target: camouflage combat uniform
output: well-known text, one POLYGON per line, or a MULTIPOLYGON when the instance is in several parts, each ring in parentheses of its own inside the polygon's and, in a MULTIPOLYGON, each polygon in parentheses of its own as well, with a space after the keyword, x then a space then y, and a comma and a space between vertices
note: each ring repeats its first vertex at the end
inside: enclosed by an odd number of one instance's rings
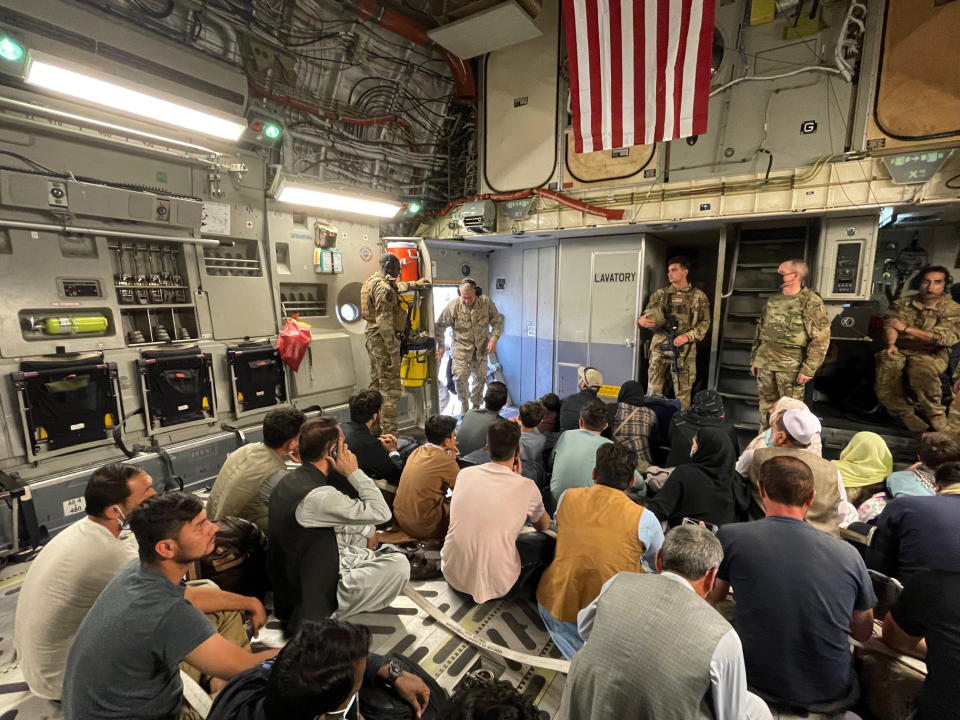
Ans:
POLYGON ((904 372, 916 399, 916 405, 922 415, 938 430, 946 430, 945 409, 942 404, 941 374, 947 369, 950 347, 960 340, 960 306, 947 295, 941 296, 933 306, 927 307, 917 294, 894 301, 885 316, 886 324, 896 318, 908 326, 930 332, 934 335, 933 341, 926 341, 900 332, 896 344, 899 352, 891 357, 884 349, 876 355, 877 363, 875 390, 877 397, 891 414, 900 418, 909 429, 920 432, 925 429, 926 422, 917 418, 904 393, 903 382, 904 372))
POLYGON ((484 295, 478 295, 473 305, 468 307, 458 297, 448 304, 435 324, 435 333, 438 346, 443 344, 446 327, 453 327, 454 345, 452 353, 453 369, 457 394, 462 404, 464 413, 471 407, 480 407, 487 376, 487 345, 490 340, 498 340, 503 332, 504 318, 490 298, 484 295), (475 376, 475 385, 470 392, 470 376, 475 376))
POLYGON ((696 343, 703 340, 710 327, 710 303, 705 293, 691 285, 680 291, 671 285, 653 293, 643 314, 655 322, 654 333, 650 346, 647 391, 649 395, 662 395, 666 374, 670 372, 676 398, 680 400, 683 410, 690 406, 691 390, 696 378, 696 343), (677 319, 677 335, 686 334, 691 341, 676 349, 680 370, 679 375, 674 372, 672 360, 660 347, 668 340, 670 314, 677 319))
POLYGON ((830 342, 830 326, 822 299, 813 291, 805 287, 794 295, 777 294, 769 298, 757 327, 751 353, 750 365, 757 369, 759 407, 762 425, 768 426, 770 409, 782 395, 803 400, 805 387, 797 382, 797 375, 801 373, 812 377, 824 360, 830 342))
POLYGON ((361 316, 367 323, 364 336, 366 349, 370 360, 370 389, 379 390, 383 396, 380 423, 382 434, 396 434, 398 427, 398 404, 402 391, 400 376, 401 359, 400 352, 400 339, 406 323, 406 314, 400 302, 399 293, 408 291, 408 283, 396 283, 381 272, 376 272, 363 283, 361 290, 361 316))

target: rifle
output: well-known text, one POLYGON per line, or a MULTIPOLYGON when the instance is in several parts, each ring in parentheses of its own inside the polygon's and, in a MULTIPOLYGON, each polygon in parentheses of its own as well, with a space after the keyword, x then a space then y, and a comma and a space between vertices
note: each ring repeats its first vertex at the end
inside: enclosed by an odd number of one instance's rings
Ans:
POLYGON ((676 338, 680 335, 678 322, 675 315, 671 313, 667 318, 668 330, 666 338, 660 345, 661 354, 666 358, 671 359, 671 366, 673 373, 679 377, 680 369, 679 348, 674 345, 676 338))

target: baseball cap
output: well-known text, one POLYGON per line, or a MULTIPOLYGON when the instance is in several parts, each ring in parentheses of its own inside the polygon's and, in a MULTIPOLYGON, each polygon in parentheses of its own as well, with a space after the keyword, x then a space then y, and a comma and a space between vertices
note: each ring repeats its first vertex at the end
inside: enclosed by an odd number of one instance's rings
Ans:
POLYGON ((806 408, 787 410, 782 417, 782 424, 785 430, 798 442, 803 445, 809 445, 815 436, 821 431, 822 427, 820 422, 816 416, 806 408))
POLYGON ((578 367, 578 379, 584 382, 585 385, 592 388, 598 388, 604 384, 604 380, 600 371, 592 367, 586 367, 582 365, 578 367))

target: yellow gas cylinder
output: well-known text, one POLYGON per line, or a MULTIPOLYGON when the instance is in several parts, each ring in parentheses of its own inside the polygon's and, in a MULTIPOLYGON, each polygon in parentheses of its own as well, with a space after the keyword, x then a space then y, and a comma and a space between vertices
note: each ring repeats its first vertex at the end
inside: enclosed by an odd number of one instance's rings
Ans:
POLYGON ((108 327, 108 321, 106 317, 100 315, 96 316, 80 316, 48 317, 43 322, 44 331, 48 334, 55 335, 90 333, 105 332, 108 327))

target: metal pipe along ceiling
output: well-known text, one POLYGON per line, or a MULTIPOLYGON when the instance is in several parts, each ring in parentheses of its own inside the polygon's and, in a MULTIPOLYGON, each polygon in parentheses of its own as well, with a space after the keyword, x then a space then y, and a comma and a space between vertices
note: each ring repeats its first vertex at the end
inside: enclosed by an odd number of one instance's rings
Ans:
POLYGON ((232 241, 224 241, 208 238, 183 237, 120 231, 113 230, 31 222, 6 220, 0 219, 0 227, 15 229, 83 235, 90 235, 126 239, 156 241, 175 242, 215 247, 233 245, 232 241))

